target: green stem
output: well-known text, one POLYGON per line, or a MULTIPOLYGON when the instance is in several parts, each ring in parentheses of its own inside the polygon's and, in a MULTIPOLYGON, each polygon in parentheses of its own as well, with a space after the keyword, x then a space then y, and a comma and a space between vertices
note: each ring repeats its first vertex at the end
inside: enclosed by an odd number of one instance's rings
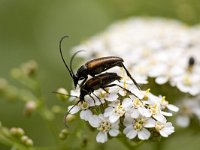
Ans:
POLYGON ((137 143, 133 141, 128 140, 126 137, 122 136, 123 137, 118 138, 119 141, 124 144, 125 147, 126 145, 127 149, 131 150, 135 150, 138 146, 142 144, 144 142, 138 143, 137 143))

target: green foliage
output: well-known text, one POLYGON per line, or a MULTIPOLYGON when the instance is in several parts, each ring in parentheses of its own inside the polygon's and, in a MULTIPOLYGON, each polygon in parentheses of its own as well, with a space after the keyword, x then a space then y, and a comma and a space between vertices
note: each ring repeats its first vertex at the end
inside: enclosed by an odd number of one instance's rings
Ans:
MULTIPOLYGON (((58 50, 58 44, 60 37, 66 34, 70 35, 70 39, 63 45, 66 59, 69 63, 70 53, 68 50, 74 45, 92 35, 102 30, 115 20, 122 19, 131 16, 158 16, 179 19, 191 25, 196 24, 200 22, 200 4, 199 0, 153 0, 149 1, 145 0, 104 0, 98 1, 88 0, 84 1, 66 0, 50 0, 34 1, 20 0, 16 1, 12 0, 0 0, 0 53, 0 76, 5 78, 0 78, 0 121, 3 123, 0 126, 0 149, 6 150, 11 148, 20 150, 31 149, 31 142, 29 138, 23 136, 23 140, 12 134, 10 129, 14 126, 23 128, 25 132, 33 141, 33 145, 35 150, 46 149, 50 150, 65 149, 79 149, 83 148, 88 149, 126 149, 126 146, 114 139, 103 145, 96 144, 95 138, 95 134, 81 122, 76 121, 72 121, 69 131, 63 131, 64 126, 63 117, 68 103, 62 101, 58 101, 56 97, 52 92, 60 87, 64 87, 68 89, 72 88, 72 80, 63 65, 58 50), (17 68, 12 69, 11 74, 11 78, 8 74, 9 70, 30 59, 36 60, 41 68, 38 74, 37 65, 33 60, 17 68), (62 141, 59 137, 62 139, 67 139, 62 141)), ((162 140, 162 149, 198 149, 200 138, 196 123, 192 129, 184 130, 180 130, 179 133, 168 140, 162 140)), ((146 143, 137 149, 153 149, 156 147, 161 149, 161 145, 156 146, 154 143, 146 143)))

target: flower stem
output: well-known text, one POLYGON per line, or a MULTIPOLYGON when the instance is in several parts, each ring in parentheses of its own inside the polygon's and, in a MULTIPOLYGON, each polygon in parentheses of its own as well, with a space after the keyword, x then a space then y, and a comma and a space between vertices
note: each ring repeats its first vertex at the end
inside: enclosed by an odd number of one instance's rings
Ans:
POLYGON ((142 144, 144 142, 137 143, 133 141, 128 140, 128 139, 123 136, 117 139, 124 144, 125 147, 126 145, 127 149, 131 150, 135 150, 138 146, 142 144))

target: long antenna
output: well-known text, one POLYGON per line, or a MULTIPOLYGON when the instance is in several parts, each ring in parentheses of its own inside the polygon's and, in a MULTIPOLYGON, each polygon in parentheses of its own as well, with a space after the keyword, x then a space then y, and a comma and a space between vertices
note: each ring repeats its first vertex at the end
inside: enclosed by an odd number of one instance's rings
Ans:
POLYGON ((68 94, 65 94, 54 91, 52 93, 58 94, 62 95, 67 96, 78 98, 80 97, 68 94))
POLYGON ((62 42, 64 39, 70 37, 66 35, 64 36, 60 39, 59 46, 59 48, 61 56, 62 59, 66 67, 69 72, 71 77, 73 78, 73 73, 70 69, 65 61, 65 60, 62 53, 62 42))
POLYGON ((85 50, 80 50, 76 52, 75 52, 71 58, 70 63, 70 69, 72 73, 73 75, 74 73, 73 74, 72 64, 73 60, 77 54, 85 50))

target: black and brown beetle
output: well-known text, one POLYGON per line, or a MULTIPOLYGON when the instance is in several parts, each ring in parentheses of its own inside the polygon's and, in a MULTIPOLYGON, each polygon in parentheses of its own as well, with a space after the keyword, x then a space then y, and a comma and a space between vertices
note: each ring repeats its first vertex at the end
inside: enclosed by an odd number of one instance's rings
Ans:
POLYGON ((121 58, 116 56, 112 56, 97 58, 89 61, 83 65, 78 69, 76 74, 73 73, 72 66, 72 62, 74 58, 80 51, 77 51, 72 57, 70 63, 70 68, 69 68, 64 59, 62 52, 61 45, 64 38, 69 37, 67 36, 63 36, 60 41, 59 46, 59 48, 61 56, 62 59, 72 78, 73 78, 74 86, 76 87, 78 83, 79 80, 83 80, 80 85, 81 86, 85 83, 88 78, 88 74, 89 75, 93 77, 107 70, 116 66, 121 67, 123 67, 126 72, 126 73, 137 87, 139 90, 140 88, 140 87, 137 83, 133 78, 126 68, 123 63, 125 61, 121 58))

